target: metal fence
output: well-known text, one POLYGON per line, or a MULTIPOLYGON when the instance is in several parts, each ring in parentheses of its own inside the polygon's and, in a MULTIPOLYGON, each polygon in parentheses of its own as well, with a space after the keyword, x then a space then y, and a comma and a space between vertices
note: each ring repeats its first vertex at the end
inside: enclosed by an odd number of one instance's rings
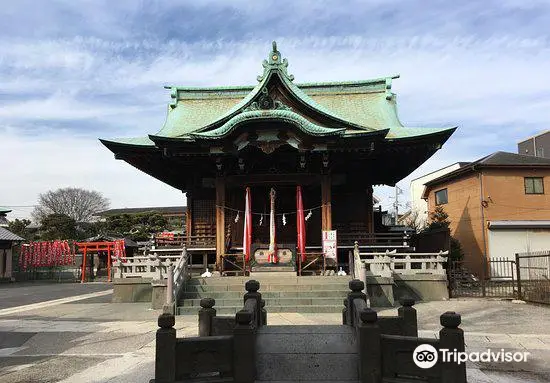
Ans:
POLYGON ((517 297, 517 274, 516 261, 505 258, 492 258, 488 263, 487 267, 472 267, 472 265, 463 261, 452 261, 447 269, 449 282, 449 292, 451 297, 489 297, 512 298, 517 297), (475 270, 483 269, 481 272, 475 270))
POLYGON ((550 251, 540 251, 538 252, 520 253, 516 255, 516 263, 518 279, 517 288, 519 298, 528 301, 538 303, 550 304, 550 251))

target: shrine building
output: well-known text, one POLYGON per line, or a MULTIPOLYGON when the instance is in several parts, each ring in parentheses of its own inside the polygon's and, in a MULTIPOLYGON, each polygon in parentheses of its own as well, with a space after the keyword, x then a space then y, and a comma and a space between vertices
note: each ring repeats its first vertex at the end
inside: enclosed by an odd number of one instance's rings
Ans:
POLYGON ((268 263, 274 264, 284 258, 287 264, 295 263, 299 253, 320 251, 323 231, 336 230, 339 257, 344 257, 357 238, 365 238, 384 230, 374 222, 373 185, 392 185, 407 176, 436 152, 454 132, 457 127, 429 128, 404 126, 398 118, 396 96, 392 91, 392 81, 400 76, 340 82, 297 83, 289 72, 287 59, 282 57, 274 42, 255 85, 212 87, 168 87, 171 99, 165 123, 157 133, 144 137, 100 140, 118 158, 185 193, 187 198, 187 212, 184 232, 188 249, 198 248, 209 253, 219 269, 225 254, 246 252, 248 262, 267 262, 264 254, 276 248, 288 251, 292 258, 285 258, 284 253, 268 263))

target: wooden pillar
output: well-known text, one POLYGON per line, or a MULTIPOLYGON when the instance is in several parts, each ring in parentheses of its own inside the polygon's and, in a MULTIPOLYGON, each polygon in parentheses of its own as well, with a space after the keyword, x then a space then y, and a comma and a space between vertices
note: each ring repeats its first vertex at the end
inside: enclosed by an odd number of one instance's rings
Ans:
POLYGON ((367 209, 366 214, 366 222, 367 232, 370 233, 374 233, 374 222, 373 201, 373 191, 372 186, 368 185, 366 192, 367 197, 366 205, 367 209))
POLYGON ((107 268, 108 278, 108 282, 111 282, 111 246, 110 243, 107 247, 107 268))
POLYGON ((85 277, 86 271, 86 254, 87 250, 86 246, 84 246, 82 258, 82 265, 81 279, 81 283, 84 283, 86 279, 85 277))
POLYGON ((321 193, 322 215, 322 230, 331 230, 332 228, 331 200, 331 179, 330 175, 323 175, 321 181, 321 193))
POLYGON ((193 201, 192 192, 187 190, 186 195, 186 202, 187 206, 186 213, 186 242, 188 246, 190 243, 190 239, 192 235, 193 211, 193 201))
POLYGON ((216 266, 217 270, 221 271, 221 257, 225 252, 225 208, 224 210, 225 202, 225 178, 221 177, 217 177, 215 182, 216 192, 216 266))

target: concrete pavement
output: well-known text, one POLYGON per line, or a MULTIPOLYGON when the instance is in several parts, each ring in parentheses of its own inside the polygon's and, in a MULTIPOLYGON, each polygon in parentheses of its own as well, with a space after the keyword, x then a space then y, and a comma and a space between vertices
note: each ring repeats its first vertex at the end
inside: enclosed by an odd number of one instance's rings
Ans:
MULTIPOLYGON (((43 281, 37 281, 35 282, 21 282, 0 284, 0 309, 1 309, 52 300, 70 297, 78 295, 108 290, 112 289, 112 285, 107 283, 88 283, 84 284, 76 283, 59 283, 43 281)), ((110 302, 109 298, 103 302, 110 302)))
MULTIPOLYGON (((154 362, 156 319, 159 312, 148 309, 148 304, 113 304, 104 302, 110 297, 105 295, 0 316, 0 382, 62 382, 67 383, 106 382, 113 383, 136 382, 147 382, 154 375, 154 362)), ((516 304, 506 301, 480 299, 422 303, 416 306, 418 312, 420 336, 435 337, 440 328, 439 315, 445 311, 456 311, 462 314, 467 350, 472 351, 503 348, 507 351, 527 351, 532 354, 527 363, 468 363, 469 382, 550 382, 550 308, 525 304, 516 304)), ((268 315, 269 324, 340 324, 341 314, 306 314, 281 313, 268 315)), ((179 337, 197 335, 197 319, 195 315, 176 317, 176 327, 179 337)), ((394 315, 394 310, 383 310, 380 315, 394 315)))

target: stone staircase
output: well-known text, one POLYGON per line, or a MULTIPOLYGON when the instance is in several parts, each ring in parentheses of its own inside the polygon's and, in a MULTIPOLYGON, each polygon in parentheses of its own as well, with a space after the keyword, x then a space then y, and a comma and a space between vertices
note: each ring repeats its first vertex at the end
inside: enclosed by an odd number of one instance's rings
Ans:
POLYGON ((358 382, 359 358, 357 351, 356 339, 353 326, 325 325, 323 326, 264 326, 258 330, 256 341, 257 358, 256 363, 257 377, 255 382, 270 382, 277 383, 302 381, 321 382, 327 383, 332 382, 358 382))
POLYGON ((266 309, 268 313, 286 312, 303 313, 340 313, 343 308, 343 300, 349 292, 348 284, 351 277, 345 276, 309 276, 299 277, 285 273, 270 272, 268 273, 254 273, 247 277, 228 277, 192 278, 186 285, 178 304, 176 313, 180 315, 199 313, 201 298, 213 298, 216 302, 214 307, 219 315, 231 315, 242 309, 244 288, 245 282, 251 279, 260 281, 262 297, 266 302, 266 309))

